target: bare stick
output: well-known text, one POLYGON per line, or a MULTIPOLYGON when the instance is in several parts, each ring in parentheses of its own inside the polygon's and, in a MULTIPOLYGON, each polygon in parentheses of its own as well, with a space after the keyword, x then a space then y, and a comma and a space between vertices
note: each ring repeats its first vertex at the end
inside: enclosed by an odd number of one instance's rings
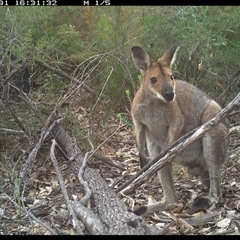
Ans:
POLYGON ((117 163, 112 162, 111 158, 108 158, 98 153, 95 152, 91 155, 94 157, 98 159, 106 164, 119 169, 123 171, 127 170, 125 168, 121 166, 116 164, 117 163))
POLYGON ((90 198, 92 194, 91 189, 90 189, 88 184, 83 178, 83 174, 86 168, 86 164, 90 154, 92 154, 94 151, 94 147, 92 143, 89 138, 88 136, 88 140, 90 144, 92 149, 91 150, 91 151, 86 153, 82 162, 82 165, 79 170, 78 176, 80 183, 84 186, 85 192, 86 192, 84 197, 82 198, 80 202, 85 205, 90 198))
POLYGON ((7 134, 18 135, 22 135, 25 133, 22 131, 12 129, 0 128, 0 134, 7 134))
POLYGON ((74 227, 79 235, 83 235, 83 232, 80 226, 79 226, 77 218, 73 209, 70 201, 68 197, 64 182, 63 177, 62 179, 61 171, 58 165, 57 161, 55 157, 54 150, 55 152, 56 141, 54 140, 52 140, 51 150, 50 153, 51 159, 52 161, 57 174, 59 182, 61 189, 62 192, 68 209, 69 213, 72 218, 73 227, 74 227))

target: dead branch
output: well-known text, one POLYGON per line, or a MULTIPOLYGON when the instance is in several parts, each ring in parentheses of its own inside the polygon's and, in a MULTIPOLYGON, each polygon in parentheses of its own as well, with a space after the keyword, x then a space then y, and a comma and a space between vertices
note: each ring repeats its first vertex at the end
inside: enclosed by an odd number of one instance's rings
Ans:
POLYGON ((79 170, 78 177, 80 182, 84 187, 85 192, 85 196, 81 198, 81 203, 85 205, 89 200, 92 194, 92 193, 87 182, 83 179, 83 175, 86 167, 87 161, 89 157, 89 155, 93 153, 94 149, 92 142, 91 142, 88 137, 88 139, 90 144, 92 148, 91 152, 86 152, 84 158, 82 162, 82 165, 80 169, 79 170))
POLYGON ((17 116, 14 112, 11 106, 10 107, 9 99, 9 95, 6 99, 6 105, 9 110, 11 114, 11 115, 19 127, 26 135, 27 136, 29 137, 29 134, 21 122, 17 116))
POLYGON ((194 227, 195 226, 202 226, 212 221, 221 214, 221 210, 220 212, 212 213, 207 213, 201 216, 196 217, 192 218, 188 218, 184 219, 187 223, 194 227))
MULTIPOLYGON (((38 60, 36 60, 37 63, 45 68, 58 74, 59 75, 64 77, 78 84, 81 82, 76 78, 71 76, 65 72, 59 69, 52 67, 45 63, 38 60)), ((96 95, 96 92, 90 88, 90 87, 83 83, 82 82, 82 87, 88 92, 94 95, 96 95)))
POLYGON ((95 214, 91 210, 87 208, 82 204, 78 201, 76 201, 76 200, 72 202, 72 204, 74 208, 74 210, 79 219, 87 226, 87 228, 92 235, 97 235, 102 234, 100 235, 106 234, 105 226, 99 216, 95 214))
POLYGON ((207 122, 195 130, 192 131, 179 139, 168 148, 161 152, 160 155, 155 158, 141 169, 138 173, 126 182, 116 190, 117 193, 122 192, 125 194, 131 193, 148 180, 158 171, 168 163, 174 160, 174 158, 188 147, 188 146, 204 136, 204 134, 218 124, 230 114, 234 110, 240 106, 240 92, 227 106, 212 119, 207 122))
MULTIPOLYGON (((100 225, 96 227, 98 230, 98 234, 117 234, 138 235, 143 234, 147 235, 152 234, 160 234, 163 232, 161 230, 155 229, 145 223, 145 222, 141 217, 137 216, 133 213, 128 211, 127 207, 116 194, 113 190, 109 188, 107 184, 96 169, 92 169, 87 165, 86 166, 83 177, 90 187, 98 215, 95 224, 99 223, 99 219, 101 220, 100 225)), ((78 174, 81 166, 83 164, 84 156, 83 152, 79 149, 74 140, 68 135, 60 124, 54 128, 52 132, 54 135, 56 140, 61 147, 66 153, 69 157, 71 165, 75 173, 78 174)), ((79 209, 84 213, 85 209, 79 209)), ((91 218, 87 220, 92 222, 91 218)), ((77 206, 81 208, 81 204, 77 206)))
POLYGON ((41 137, 40 137, 39 141, 33 149, 29 155, 19 175, 19 182, 17 181, 13 184, 15 184, 14 196, 18 192, 19 188, 25 180, 29 169, 31 169, 30 167, 31 163, 33 163, 42 144, 46 139, 49 135, 51 131, 51 130, 58 122, 59 121, 54 121, 52 125, 51 125, 48 130, 45 126, 45 130, 47 131, 42 131, 41 137))
POLYGON ((80 226, 79 226, 77 218, 71 204, 69 199, 67 193, 64 182, 62 175, 55 156, 55 151, 56 141, 54 140, 52 140, 52 143, 50 155, 55 169, 56 171, 60 186, 69 212, 72 219, 73 226, 76 230, 79 235, 83 235, 83 232, 80 226))
POLYGON ((18 135, 24 135, 24 132, 19 130, 9 129, 4 128, 0 128, 0 135, 3 134, 3 135, 7 134, 18 135))
POLYGON ((98 153, 95 152, 91 155, 94 157, 100 160, 106 164, 113 167, 120 169, 120 170, 125 171, 126 169, 124 167, 120 166, 115 163, 113 163, 111 159, 107 158, 102 155, 98 153))

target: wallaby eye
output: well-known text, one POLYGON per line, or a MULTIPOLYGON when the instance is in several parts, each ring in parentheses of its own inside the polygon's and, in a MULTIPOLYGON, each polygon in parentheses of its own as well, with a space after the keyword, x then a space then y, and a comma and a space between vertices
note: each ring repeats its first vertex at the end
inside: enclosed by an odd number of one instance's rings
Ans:
POLYGON ((155 77, 151 77, 150 80, 152 84, 155 84, 157 82, 157 78, 155 77))
POLYGON ((170 79, 173 80, 174 80, 174 75, 170 75, 170 79))

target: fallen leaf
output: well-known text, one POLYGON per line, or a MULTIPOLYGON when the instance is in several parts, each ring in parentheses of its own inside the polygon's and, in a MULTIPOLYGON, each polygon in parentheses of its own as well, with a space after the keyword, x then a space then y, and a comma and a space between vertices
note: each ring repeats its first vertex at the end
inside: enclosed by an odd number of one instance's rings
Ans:
POLYGON ((186 234, 190 232, 188 231, 193 231, 194 229, 195 228, 191 226, 191 225, 181 218, 178 218, 174 216, 174 215, 164 211, 163 213, 171 218, 175 223, 177 228, 179 228, 180 234, 186 234))
POLYGON ((228 211, 227 210, 226 218, 233 219, 237 217, 236 212, 234 210, 230 211, 232 210, 228 211))
POLYGON ((210 227, 206 227, 208 228, 200 228, 199 233, 202 234, 206 233, 207 232, 212 228, 210 227))
POLYGON ((220 228, 227 228, 229 225, 231 221, 231 219, 227 218, 223 218, 225 219, 222 219, 216 223, 216 226, 220 228))
POLYGON ((237 200, 236 202, 236 206, 239 211, 240 208, 240 200, 237 200))
POLYGON ((166 223, 156 223, 156 227, 159 229, 160 229, 164 228, 165 224, 166 223))

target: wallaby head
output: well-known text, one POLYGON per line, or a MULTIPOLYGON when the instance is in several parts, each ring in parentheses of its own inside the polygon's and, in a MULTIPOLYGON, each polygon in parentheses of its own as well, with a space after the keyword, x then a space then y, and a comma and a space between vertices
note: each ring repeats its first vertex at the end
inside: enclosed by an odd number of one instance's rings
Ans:
POLYGON ((175 97, 175 86, 174 77, 172 71, 172 65, 175 61, 176 53, 178 49, 180 44, 178 43, 173 46, 167 51, 155 62, 152 60, 146 50, 138 46, 132 47, 132 54, 134 61, 136 65, 140 70, 143 76, 143 85, 146 92, 149 92, 148 96, 149 95, 159 99, 165 102, 170 102, 174 101, 175 97))

